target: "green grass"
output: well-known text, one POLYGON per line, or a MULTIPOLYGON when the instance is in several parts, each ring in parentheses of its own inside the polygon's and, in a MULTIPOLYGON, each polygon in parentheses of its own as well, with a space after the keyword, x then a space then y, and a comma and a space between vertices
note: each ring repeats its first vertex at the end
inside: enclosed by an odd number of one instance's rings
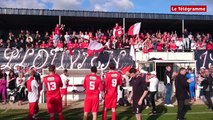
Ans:
MULTIPOLYGON (((148 115, 150 109, 144 110, 142 111, 143 120, 174 120, 176 119, 176 115, 177 107, 171 108, 167 108, 163 106, 158 106, 157 109, 158 115, 152 116, 148 115)), ((213 120, 213 112, 206 109, 206 106, 202 105, 194 105, 192 106, 187 106, 188 111, 185 117, 188 119, 186 120, 213 120)), ((23 120, 27 119, 28 110, 0 110, 0 120, 23 120)), ((66 120, 81 120, 83 115, 83 108, 80 108, 76 109, 66 109, 63 111, 65 119, 66 120)), ((118 107, 117 110, 117 120, 135 120, 134 114, 132 114, 131 109, 130 107, 118 107)), ((46 111, 47 110, 40 110, 39 114, 40 120, 48 120, 48 116, 49 117, 46 111)), ((99 112, 98 115, 98 120, 101 120, 101 112, 99 112)), ((111 113, 109 110, 108 115, 108 120, 110 120, 111 113)), ((89 118, 91 120, 91 114, 89 118)))

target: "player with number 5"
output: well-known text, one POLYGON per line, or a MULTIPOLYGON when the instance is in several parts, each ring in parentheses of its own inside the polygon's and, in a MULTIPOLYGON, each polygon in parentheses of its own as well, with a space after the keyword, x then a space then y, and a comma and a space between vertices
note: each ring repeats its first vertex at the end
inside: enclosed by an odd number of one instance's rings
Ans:
POLYGON ((104 101, 104 108, 102 118, 102 120, 106 120, 107 113, 107 109, 112 109, 112 120, 116 120, 116 110, 115 112, 116 108, 117 100, 117 96, 118 92, 117 94, 118 85, 122 86, 122 75, 117 71, 115 71, 115 67, 116 68, 114 63, 110 63, 109 67, 110 69, 110 71, 105 74, 104 83, 105 96, 104 101))
POLYGON ((55 67, 54 65, 50 65, 49 68, 49 75, 45 76, 43 79, 44 85, 45 83, 46 91, 46 97, 48 113, 50 114, 50 119, 48 120, 54 120, 54 114, 57 113, 58 113, 59 117, 59 120, 64 120, 64 118, 62 114, 62 99, 60 91, 60 87, 61 88, 63 84, 62 85, 62 81, 59 75, 55 73, 55 67))
POLYGON ((91 66, 91 71, 92 73, 86 76, 84 80, 84 87, 86 91, 86 95, 84 105, 84 119, 82 120, 87 120, 88 114, 90 112, 92 112, 93 118, 93 120, 97 120, 97 114, 99 107, 99 94, 101 90, 102 92, 103 88, 102 82, 100 76, 96 75, 97 71, 97 69, 94 65, 92 68, 91 66))

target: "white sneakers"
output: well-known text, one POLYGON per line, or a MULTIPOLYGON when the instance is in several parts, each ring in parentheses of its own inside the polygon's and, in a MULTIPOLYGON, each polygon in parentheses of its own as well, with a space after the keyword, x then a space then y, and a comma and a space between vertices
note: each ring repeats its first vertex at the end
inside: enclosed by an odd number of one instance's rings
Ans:
POLYGON ((174 107, 174 105, 170 104, 164 104, 164 106, 170 107, 174 107))

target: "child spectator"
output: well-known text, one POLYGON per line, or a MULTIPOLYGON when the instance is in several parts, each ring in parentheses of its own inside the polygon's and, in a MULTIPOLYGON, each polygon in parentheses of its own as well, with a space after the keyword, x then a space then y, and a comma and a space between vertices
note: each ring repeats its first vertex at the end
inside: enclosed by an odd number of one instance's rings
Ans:
POLYGON ((46 46, 45 41, 42 41, 42 45, 41 43, 40 48, 44 49, 47 48, 47 44, 46 46))
POLYGON ((17 95, 18 105, 22 105, 22 103, 25 97, 25 80, 24 73, 19 73, 18 77, 16 78, 16 82, 18 94, 17 95))

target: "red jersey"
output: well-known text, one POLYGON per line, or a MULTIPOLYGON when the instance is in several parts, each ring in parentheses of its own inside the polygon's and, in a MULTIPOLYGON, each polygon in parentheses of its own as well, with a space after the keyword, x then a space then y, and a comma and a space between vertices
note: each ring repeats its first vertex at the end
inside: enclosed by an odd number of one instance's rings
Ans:
POLYGON ((57 44, 58 49, 59 48, 63 48, 63 43, 59 42, 57 44))
POLYGON ((58 35, 60 35, 60 28, 59 27, 55 27, 55 29, 54 33, 58 35))
POLYGON ((83 49, 88 47, 88 43, 84 42, 80 43, 81 48, 83 48, 83 49))
POLYGON ((207 50, 213 50, 213 44, 209 43, 208 43, 206 47, 207 50))
POLYGON ((70 42, 67 43, 67 48, 70 49, 72 49, 72 43, 70 42))
POLYGON ((172 50, 176 51, 177 47, 175 43, 170 43, 169 48, 172 50))
POLYGON ((106 93, 106 95, 112 95, 116 94, 117 96, 117 88, 119 84, 121 87, 122 83, 122 77, 120 73, 116 71, 112 71, 105 74, 104 86, 106 93))
POLYGON ((43 42, 40 46, 40 48, 46 48, 48 46, 44 43, 43 42))
POLYGON ((53 43, 52 42, 48 42, 47 47, 48 48, 52 48, 53 47, 53 43))
POLYGON ((86 76, 84 80, 84 87, 86 90, 86 95, 99 95, 100 91, 104 90, 103 89, 103 87, 100 76, 99 76, 95 74, 90 74, 86 76))
POLYGON ((47 99, 50 98, 60 98, 61 96, 60 89, 63 85, 62 81, 59 75, 57 74, 52 74, 54 75, 49 75, 44 77, 44 82, 46 89, 46 95, 47 99))

